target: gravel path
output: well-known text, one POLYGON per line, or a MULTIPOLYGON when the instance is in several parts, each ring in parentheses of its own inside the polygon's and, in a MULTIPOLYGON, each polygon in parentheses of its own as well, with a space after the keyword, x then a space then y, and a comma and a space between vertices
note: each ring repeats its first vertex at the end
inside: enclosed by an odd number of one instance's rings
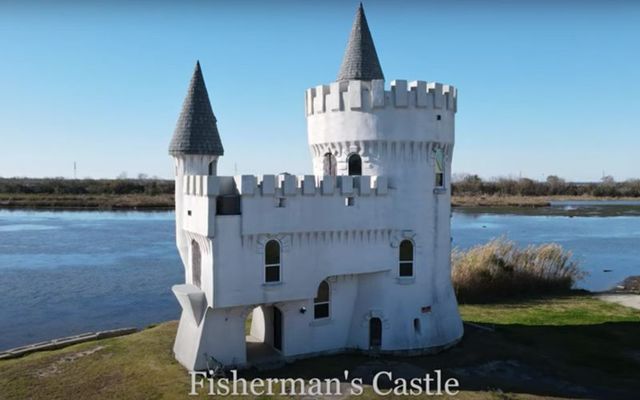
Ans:
POLYGON ((636 309, 640 309, 640 295, 636 294, 601 294, 596 297, 602 300, 619 304, 636 309))

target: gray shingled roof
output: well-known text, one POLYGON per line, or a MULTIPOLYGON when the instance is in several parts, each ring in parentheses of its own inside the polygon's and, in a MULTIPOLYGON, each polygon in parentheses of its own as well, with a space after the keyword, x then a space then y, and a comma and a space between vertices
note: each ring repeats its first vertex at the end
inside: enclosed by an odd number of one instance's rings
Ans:
POLYGON ((370 31, 367 22, 362 3, 360 3, 356 15, 342 63, 337 79, 338 81, 345 80, 363 80, 384 79, 384 77, 378 58, 370 31))
POLYGON ((194 73, 189 86, 188 92, 183 104, 182 110, 175 129, 169 148, 169 155, 191 154, 223 155, 224 151, 217 127, 217 121, 211 107, 206 87, 199 62, 197 62, 194 73))

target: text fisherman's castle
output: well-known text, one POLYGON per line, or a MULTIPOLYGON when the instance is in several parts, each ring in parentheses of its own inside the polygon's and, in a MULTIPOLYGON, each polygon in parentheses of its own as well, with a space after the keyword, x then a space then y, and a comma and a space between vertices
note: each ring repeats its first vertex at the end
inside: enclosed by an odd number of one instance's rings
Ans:
POLYGON ((440 350, 457 342, 464 332, 450 278, 450 168, 453 149, 457 92, 453 86, 421 81, 393 80, 388 90, 363 10, 359 6, 336 82, 307 89, 305 99, 309 149, 312 155, 314 175, 217 176, 217 161, 224 151, 199 64, 195 70, 169 150, 175 163, 176 241, 185 270, 185 283, 172 287, 182 309, 174 350, 177 360, 190 370, 206 369, 213 358, 224 365, 239 367, 341 351, 418 354, 440 350))

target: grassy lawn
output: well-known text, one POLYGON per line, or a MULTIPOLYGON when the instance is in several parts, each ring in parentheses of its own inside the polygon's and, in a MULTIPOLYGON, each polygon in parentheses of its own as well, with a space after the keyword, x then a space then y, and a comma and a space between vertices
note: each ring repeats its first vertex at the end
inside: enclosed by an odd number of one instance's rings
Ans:
POLYGON ((564 297, 556 297, 552 299, 540 299, 524 300, 513 302, 505 302, 496 304, 460 305, 460 312, 465 321, 478 323, 508 325, 516 324, 534 326, 590 325, 619 322, 640 322, 640 312, 631 308, 621 307, 616 304, 601 301, 589 295, 572 295, 564 297))
MULTIPOLYGON (((614 304, 609 304, 585 295, 488 305, 462 305, 461 310, 464 320, 490 327, 493 331, 467 326, 464 340, 454 348, 435 356, 373 358, 362 355, 337 355, 299 361, 273 371, 246 371, 244 377, 293 377, 310 378, 341 377, 343 369, 347 369, 366 378, 372 371, 393 370, 395 376, 420 376, 435 369, 443 369, 443 375, 458 377, 463 390, 457 399, 524 399, 557 397, 590 398, 633 398, 640 390, 640 312, 614 304)), ((102 398, 108 399, 188 398, 189 380, 187 372, 173 359, 172 346, 177 324, 168 322, 132 335, 86 343, 58 350, 31 354, 19 359, 0 361, 0 399, 83 399, 102 398)), ((375 398, 369 387, 361 398, 375 398)))

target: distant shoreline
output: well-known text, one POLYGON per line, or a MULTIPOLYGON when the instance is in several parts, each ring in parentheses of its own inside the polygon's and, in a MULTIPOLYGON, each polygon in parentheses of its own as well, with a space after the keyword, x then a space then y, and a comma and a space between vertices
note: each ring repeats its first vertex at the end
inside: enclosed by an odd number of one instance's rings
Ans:
POLYGON ((640 198, 636 197, 618 197, 583 195, 578 196, 564 195, 540 196, 504 195, 454 195, 452 198, 452 207, 507 207, 530 208, 542 208, 551 206, 553 202, 578 201, 635 201, 640 202, 640 198))
POLYGON ((119 210, 128 211, 132 210, 151 211, 168 211, 174 209, 174 196, 165 194, 157 195, 132 194, 114 195, 107 194, 99 195, 66 195, 44 194, 0 194, 0 209, 27 209, 74 210, 97 210, 112 211, 119 210))
MULTIPOLYGON (((62 210, 97 210, 112 211, 121 210, 128 211, 132 210, 149 211, 168 211, 174 209, 174 196, 167 194, 152 195, 140 194, 110 194, 88 195, 58 194, 14 194, 0 193, 0 209, 39 209, 62 210)), ((567 196, 526 196, 510 195, 506 196, 498 195, 453 195, 452 200, 452 208, 473 207, 502 208, 506 207, 523 208, 541 208, 550 207, 552 202, 563 201, 618 201, 623 200, 640 201, 640 198, 628 197, 567 196)))

